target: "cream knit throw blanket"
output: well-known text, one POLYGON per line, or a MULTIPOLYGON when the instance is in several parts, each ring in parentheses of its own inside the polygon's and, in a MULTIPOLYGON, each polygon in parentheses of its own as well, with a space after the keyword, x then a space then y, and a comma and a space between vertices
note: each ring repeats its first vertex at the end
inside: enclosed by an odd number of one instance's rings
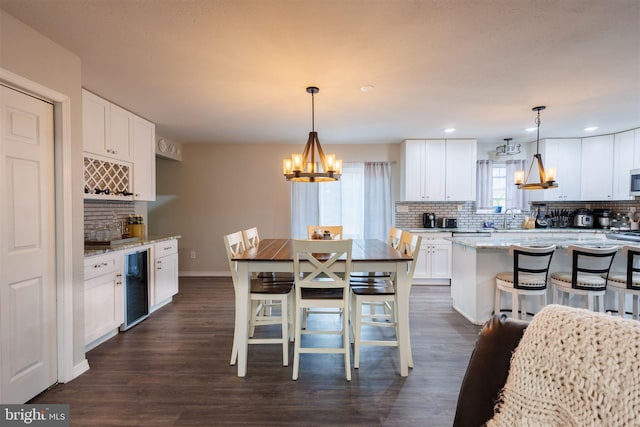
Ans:
POLYGON ((599 313, 556 305, 549 305, 535 315, 512 357, 510 371, 494 416, 487 424, 488 427, 501 426, 509 427, 520 426, 640 426, 640 322, 599 313))

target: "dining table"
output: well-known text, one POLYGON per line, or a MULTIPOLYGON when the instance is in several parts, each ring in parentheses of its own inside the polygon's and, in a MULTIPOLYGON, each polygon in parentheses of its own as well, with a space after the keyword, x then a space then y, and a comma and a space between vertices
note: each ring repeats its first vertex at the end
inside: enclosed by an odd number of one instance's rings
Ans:
MULTIPOLYGON (((238 377, 246 377, 247 367, 250 302, 250 285, 253 272, 293 272, 293 238, 262 239, 257 246, 248 249, 231 260, 237 262, 238 279, 235 290, 235 324, 238 348, 237 373, 238 377)), ((404 254, 380 239, 352 239, 351 272, 395 272, 395 287, 397 304, 398 344, 400 375, 404 377, 408 376, 410 347, 409 318, 409 301, 411 284, 407 270, 414 257, 404 254)))

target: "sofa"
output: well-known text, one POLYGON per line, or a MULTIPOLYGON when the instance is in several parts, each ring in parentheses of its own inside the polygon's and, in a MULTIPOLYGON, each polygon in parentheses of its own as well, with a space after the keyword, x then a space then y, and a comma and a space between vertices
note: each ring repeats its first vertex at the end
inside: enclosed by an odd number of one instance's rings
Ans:
POLYGON ((552 304, 545 307, 529 322, 508 318, 505 314, 495 315, 483 326, 470 360, 460 389, 453 426, 458 427, 501 426, 640 426, 640 362, 640 321, 552 304))

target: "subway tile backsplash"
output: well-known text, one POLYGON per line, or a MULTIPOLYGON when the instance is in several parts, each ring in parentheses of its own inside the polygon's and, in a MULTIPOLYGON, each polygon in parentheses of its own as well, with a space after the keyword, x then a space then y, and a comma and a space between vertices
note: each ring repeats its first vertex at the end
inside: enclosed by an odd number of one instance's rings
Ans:
POLYGON ((98 229, 116 220, 121 221, 128 219, 129 215, 135 213, 135 202, 131 201, 126 201, 90 200, 84 199, 84 232, 85 240, 89 240, 89 234, 90 230, 98 229))
MULTIPOLYGON (((395 217, 395 226, 401 228, 423 228, 423 212, 434 212, 437 218, 457 218, 458 228, 482 228, 485 221, 492 221, 498 229, 504 226, 504 214, 492 214, 476 213, 475 202, 403 202, 396 202, 395 217)), ((614 213, 621 212, 624 216, 634 209, 640 212, 640 200, 631 201, 599 202, 548 202, 540 203, 536 202, 531 205, 532 209, 545 205, 549 210, 556 209, 565 209, 572 211, 578 208, 601 209, 609 209, 614 213)), ((515 219, 511 220, 511 228, 520 228, 526 213, 515 214, 515 219)))

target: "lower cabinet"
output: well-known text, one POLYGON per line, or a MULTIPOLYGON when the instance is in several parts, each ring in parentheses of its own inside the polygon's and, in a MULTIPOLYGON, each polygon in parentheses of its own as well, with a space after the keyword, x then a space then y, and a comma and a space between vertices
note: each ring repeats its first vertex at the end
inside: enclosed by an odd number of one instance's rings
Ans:
POLYGON ((178 247, 177 240, 170 240, 156 243, 154 250, 155 281, 152 296, 151 312, 152 311, 171 301, 173 296, 178 293, 178 247))
POLYGON ((421 233, 422 241, 414 275, 414 280, 416 284, 427 283, 443 283, 448 284, 451 277, 452 270, 451 266, 452 254, 452 242, 443 239, 443 237, 450 237, 452 233, 439 233, 421 233))
POLYGON ((117 333, 120 326, 124 320, 124 294, 123 271, 123 257, 121 253, 113 253, 111 254, 86 258, 84 266, 84 318, 85 330, 84 341, 86 349, 91 348, 117 333))

